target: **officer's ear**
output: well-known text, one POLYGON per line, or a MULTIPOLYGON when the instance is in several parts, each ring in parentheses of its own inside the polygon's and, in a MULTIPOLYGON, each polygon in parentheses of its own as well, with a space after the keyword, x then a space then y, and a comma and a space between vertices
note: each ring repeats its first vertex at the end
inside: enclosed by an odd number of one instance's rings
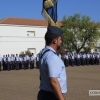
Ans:
POLYGON ((57 39, 53 39, 53 44, 56 44, 57 43, 57 39))

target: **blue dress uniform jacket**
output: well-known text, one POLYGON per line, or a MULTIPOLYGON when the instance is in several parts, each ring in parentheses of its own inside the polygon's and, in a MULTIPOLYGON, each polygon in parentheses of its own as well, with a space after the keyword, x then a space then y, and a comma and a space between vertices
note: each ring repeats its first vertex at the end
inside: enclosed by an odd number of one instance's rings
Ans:
POLYGON ((58 56, 54 50, 54 49, 49 46, 46 46, 40 53, 39 55, 40 59, 39 58, 40 67, 39 65, 40 69, 40 77, 41 75, 40 89, 44 89, 42 90, 53 92, 50 84, 49 79, 51 77, 56 77, 58 80, 59 81, 62 92, 63 93, 67 92, 66 76, 66 72, 64 64, 62 60, 58 56), (49 49, 51 51, 46 52, 42 57, 41 59, 41 56, 43 53, 44 52, 49 49))

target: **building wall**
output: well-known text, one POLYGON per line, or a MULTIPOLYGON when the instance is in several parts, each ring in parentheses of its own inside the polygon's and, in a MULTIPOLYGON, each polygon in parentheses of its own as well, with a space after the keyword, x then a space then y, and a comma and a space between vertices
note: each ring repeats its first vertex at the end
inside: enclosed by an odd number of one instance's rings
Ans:
POLYGON ((29 49, 29 50, 33 51, 34 54, 35 52, 35 56, 45 45, 45 42, 44 37, 46 30, 46 26, 32 26, 16 25, 2 25, 1 23, 0 28, 0 53, 1 55, 8 54, 14 54, 18 53, 18 55, 21 51, 25 51, 29 49))
POLYGON ((100 38, 96 44, 94 42, 94 48, 91 50, 94 52, 100 53, 100 38))

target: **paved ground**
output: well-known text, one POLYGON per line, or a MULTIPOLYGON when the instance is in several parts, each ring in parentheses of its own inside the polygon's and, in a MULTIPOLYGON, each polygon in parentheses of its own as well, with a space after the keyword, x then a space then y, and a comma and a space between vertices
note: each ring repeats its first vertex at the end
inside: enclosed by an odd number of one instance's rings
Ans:
MULTIPOLYGON (((39 88, 39 70, 37 69, 32 69, 34 70, 27 69, 29 70, 9 71, 1 71, 0 74, 0 100, 37 100, 37 95, 39 88)), ((66 68, 67 72, 68 90, 68 91, 65 95, 66 100, 100 100, 100 96, 96 97, 97 96, 93 97, 89 96, 89 90, 100 90, 100 65, 96 66, 97 65, 93 66, 84 66, 76 67, 78 66, 72 67, 70 67, 66 68)))

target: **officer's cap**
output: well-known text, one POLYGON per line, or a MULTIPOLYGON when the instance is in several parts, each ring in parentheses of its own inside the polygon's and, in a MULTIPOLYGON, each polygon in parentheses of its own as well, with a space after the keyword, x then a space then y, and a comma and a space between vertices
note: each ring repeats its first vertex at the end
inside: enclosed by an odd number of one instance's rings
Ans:
POLYGON ((63 34, 63 31, 59 28, 55 26, 48 26, 47 31, 47 33, 56 34, 60 36, 63 34))

